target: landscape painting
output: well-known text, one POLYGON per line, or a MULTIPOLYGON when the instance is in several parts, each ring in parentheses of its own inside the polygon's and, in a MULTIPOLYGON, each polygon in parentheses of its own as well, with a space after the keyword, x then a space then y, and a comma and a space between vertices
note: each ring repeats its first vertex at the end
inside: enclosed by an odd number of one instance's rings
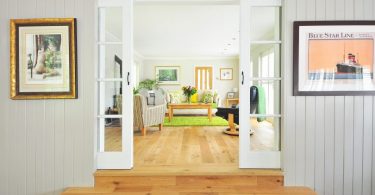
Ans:
POLYGON ((179 75, 180 67, 178 66, 156 66, 155 71, 156 80, 160 83, 158 84, 179 84, 179 79, 180 81, 179 75))

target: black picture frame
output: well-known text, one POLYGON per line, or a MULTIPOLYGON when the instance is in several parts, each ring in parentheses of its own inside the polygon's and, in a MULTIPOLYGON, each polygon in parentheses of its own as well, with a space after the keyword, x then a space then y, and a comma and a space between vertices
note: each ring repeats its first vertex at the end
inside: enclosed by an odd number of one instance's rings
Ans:
MULTIPOLYGON (((295 21, 293 29, 293 96, 352 96, 375 95, 374 71, 375 67, 375 21, 295 21), (356 45, 357 41, 360 46, 364 41, 371 46, 371 50, 361 57, 373 55, 361 61, 371 62, 367 66, 357 63, 353 53, 349 62, 353 65, 346 64, 347 56, 350 56, 350 45, 356 45), (344 47, 342 57, 342 62, 338 61, 336 65, 329 65, 333 67, 329 72, 324 69, 320 73, 311 71, 316 64, 316 69, 329 61, 334 61, 337 53, 341 48, 337 50, 328 50, 332 47, 343 43, 344 47), (325 49, 333 52, 325 54, 320 58, 312 58, 317 54, 313 52, 320 49, 322 53, 325 49), (326 55, 331 56, 331 58, 323 63, 310 63, 315 59, 319 62, 325 59, 326 55), (366 85, 358 85, 362 80, 366 85), (331 47, 322 47, 327 44, 331 47), (345 42, 352 41, 349 43, 345 42), (366 72, 368 70, 371 72, 366 72)), ((358 52, 363 50, 356 48, 354 52, 358 52)))

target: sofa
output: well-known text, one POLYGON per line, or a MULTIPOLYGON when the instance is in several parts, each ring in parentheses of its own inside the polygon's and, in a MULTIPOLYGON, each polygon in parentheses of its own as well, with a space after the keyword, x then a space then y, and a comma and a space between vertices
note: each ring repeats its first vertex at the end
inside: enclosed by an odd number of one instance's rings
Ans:
MULTIPOLYGON (((196 94, 191 98, 191 103, 212 103, 212 116, 213 114, 214 116, 217 111, 217 107, 220 106, 220 98, 216 91, 214 90, 198 90, 196 94)), ((173 103, 186 103, 187 99, 182 90, 170 90, 172 91, 168 91, 164 94, 166 99, 168 104, 173 103)), ((173 110, 174 115, 207 115, 207 109, 174 109, 174 112, 173 110)), ((167 108, 167 112, 168 114, 168 110, 167 108)))

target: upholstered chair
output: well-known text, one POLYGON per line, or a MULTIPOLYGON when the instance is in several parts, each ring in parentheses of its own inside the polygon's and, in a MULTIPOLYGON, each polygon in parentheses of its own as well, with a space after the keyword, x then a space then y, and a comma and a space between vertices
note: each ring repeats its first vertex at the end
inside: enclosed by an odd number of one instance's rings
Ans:
POLYGON ((148 105, 147 102, 147 98, 145 95, 137 94, 139 95, 134 95, 134 126, 137 128, 141 130, 142 135, 146 135, 146 128, 152 126, 157 125, 159 126, 159 130, 161 130, 163 124, 166 111, 166 102, 165 100, 154 105, 148 105))

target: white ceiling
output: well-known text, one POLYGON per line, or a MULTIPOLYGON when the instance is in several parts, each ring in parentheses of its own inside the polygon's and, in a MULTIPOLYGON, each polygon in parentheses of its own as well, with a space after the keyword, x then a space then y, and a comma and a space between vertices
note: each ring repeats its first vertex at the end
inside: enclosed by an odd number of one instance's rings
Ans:
POLYGON ((137 52, 146 57, 200 57, 237 56, 239 48, 238 40, 239 36, 239 5, 143 5, 136 5, 134 12, 134 47, 137 52))
MULTIPOLYGON (((170 5, 166 4, 159 5, 153 4, 141 4, 134 7, 134 48, 138 53, 147 58, 178 57, 215 57, 238 56, 239 52, 239 6, 235 4, 229 5, 178 5, 174 4, 170 5)), ((273 28, 276 21, 275 8, 256 8, 252 9, 251 22, 251 26, 255 27, 251 32, 252 38, 257 40, 264 39, 270 40, 274 32, 273 28)), ((121 33, 121 10, 114 8, 107 8, 107 32, 115 37, 120 37, 121 33)))

